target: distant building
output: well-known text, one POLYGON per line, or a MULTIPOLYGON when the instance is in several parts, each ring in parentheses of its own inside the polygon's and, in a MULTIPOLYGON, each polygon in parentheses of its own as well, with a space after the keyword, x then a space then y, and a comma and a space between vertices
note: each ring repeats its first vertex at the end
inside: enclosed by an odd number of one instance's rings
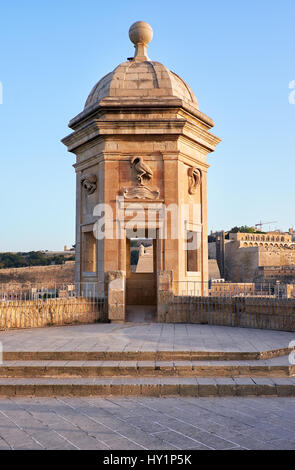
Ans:
POLYGON ((261 233, 240 233, 242 232, 233 233, 217 232, 209 236, 209 257, 215 257, 220 270, 220 275, 228 281, 235 282, 269 282, 274 283, 277 281, 292 283, 295 279, 295 243, 293 231, 291 230, 287 233, 276 231, 261 233))
POLYGON ((295 281, 295 265, 288 265, 286 266, 259 266, 257 272, 256 278, 256 282, 269 282, 273 283, 273 282, 278 280, 285 283, 291 283, 295 281))
POLYGON ((266 247, 290 247, 295 248, 295 242, 292 241, 292 236, 288 233, 284 233, 277 231, 273 232, 262 233, 229 233, 229 240, 237 241, 241 242, 243 247, 263 246, 266 247))
POLYGON ((277 283, 275 286, 275 296, 278 298, 287 298, 285 299, 291 298, 295 298, 295 284, 285 284, 277 283))
POLYGON ((208 268, 209 280, 213 280, 220 279, 220 272, 218 264, 216 259, 209 259, 208 262, 208 268))
MULTIPOLYGON (((210 263, 212 266, 212 260, 216 260, 218 267, 220 275, 217 277, 224 278, 225 276, 225 243, 229 242, 225 238, 225 231, 219 231, 212 234, 208 237, 208 248, 209 266, 209 270, 210 268, 210 263)), ((212 275, 211 278, 212 280, 212 275)))
POLYGON ((251 296, 255 295, 255 283, 236 283, 226 282, 222 279, 218 280, 214 280, 209 286, 209 296, 216 297, 224 297, 243 296, 241 297, 247 296, 251 296))
MULTIPOLYGON (((64 251, 52 251, 46 250, 42 251, 43 254, 48 257, 59 256, 63 256, 66 258, 73 257, 75 254, 75 250, 73 248, 66 250, 64 248, 64 251)), ((67 246, 63 247, 66 248, 67 246)))

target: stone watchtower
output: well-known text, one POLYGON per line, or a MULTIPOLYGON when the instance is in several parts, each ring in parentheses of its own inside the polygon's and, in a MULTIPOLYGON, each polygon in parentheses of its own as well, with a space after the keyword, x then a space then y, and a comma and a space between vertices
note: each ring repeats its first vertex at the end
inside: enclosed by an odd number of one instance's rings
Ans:
POLYGON ((208 277, 207 217, 207 156, 221 140, 208 131, 214 126, 213 121, 199 110, 196 98, 189 86, 177 75, 158 62, 150 60, 147 54, 147 46, 153 35, 152 27, 141 21, 130 26, 129 35, 135 46, 135 56, 122 63, 98 82, 89 94, 83 111, 70 121, 69 126, 74 131, 62 140, 69 150, 77 156, 75 166, 77 180, 76 205, 76 283, 95 283, 98 294, 103 288, 105 278, 114 280, 117 287, 113 308, 109 308, 109 319, 125 320, 125 305, 157 305, 157 295, 165 278, 173 281, 174 291, 179 293, 193 287, 195 294, 206 294, 208 277), (131 220, 135 217, 138 230, 137 235, 131 220), (102 219, 104 223, 105 234, 101 236, 102 219))

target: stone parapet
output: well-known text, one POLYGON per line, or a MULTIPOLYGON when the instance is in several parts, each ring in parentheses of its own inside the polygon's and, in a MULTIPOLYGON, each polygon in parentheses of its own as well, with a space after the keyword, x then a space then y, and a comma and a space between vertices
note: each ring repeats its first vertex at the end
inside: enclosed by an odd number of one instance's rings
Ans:
POLYGON ((162 321, 174 323, 193 323, 219 325, 239 327, 271 329, 286 331, 295 331, 295 299, 275 299, 259 297, 216 297, 172 296, 170 304, 165 304, 166 317, 162 316, 162 321))
POLYGON ((40 299, 34 300, 22 300, 4 301, 0 303, 0 330, 15 328, 35 328, 51 326, 71 325, 85 323, 93 323, 105 320, 104 307, 104 303, 103 299, 99 300, 80 297, 74 297, 72 298, 40 299))

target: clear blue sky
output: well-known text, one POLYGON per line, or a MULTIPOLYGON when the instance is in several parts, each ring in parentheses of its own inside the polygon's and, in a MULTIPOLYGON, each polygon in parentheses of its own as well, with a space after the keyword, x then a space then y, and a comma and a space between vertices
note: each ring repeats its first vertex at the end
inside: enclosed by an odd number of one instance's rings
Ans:
POLYGON ((3 85, 3 102, 0 106, 0 170, 1 174, 0 197, 1 228, 0 251, 60 249, 66 244, 74 243, 75 195, 74 158, 59 141, 69 132, 67 122, 81 111, 90 89, 103 76, 134 52, 128 37, 128 29, 133 22, 140 20, 148 21, 154 29, 154 38, 149 48, 150 59, 159 61, 183 77, 194 90, 202 111, 215 120, 213 132, 223 139, 215 152, 209 156, 208 195, 209 230, 224 229, 243 224, 252 225, 261 221, 279 221, 271 227, 285 229, 295 224, 295 162, 295 106, 288 102, 289 82, 295 79, 295 5, 294 0, 203 1, 191 0, 38 0, 6 0, 1 3, 0 28, 0 80, 3 85))

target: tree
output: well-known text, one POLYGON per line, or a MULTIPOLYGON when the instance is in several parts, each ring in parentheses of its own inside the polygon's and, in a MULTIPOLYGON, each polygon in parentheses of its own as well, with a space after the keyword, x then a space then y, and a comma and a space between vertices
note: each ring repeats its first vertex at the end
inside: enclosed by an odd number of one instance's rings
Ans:
POLYGON ((32 252, 27 252, 9 253, 11 252, 4 253, 0 253, 0 269, 9 268, 15 268, 31 266, 44 266, 53 264, 64 264, 66 260, 74 260, 74 256, 67 257, 66 259, 64 255, 55 255, 49 256, 40 251, 35 252, 31 251, 32 252))
POLYGON ((265 233, 260 231, 255 230, 255 228, 254 227, 250 227, 246 225, 244 225, 239 227, 237 226, 234 227, 228 232, 233 233, 265 233))

